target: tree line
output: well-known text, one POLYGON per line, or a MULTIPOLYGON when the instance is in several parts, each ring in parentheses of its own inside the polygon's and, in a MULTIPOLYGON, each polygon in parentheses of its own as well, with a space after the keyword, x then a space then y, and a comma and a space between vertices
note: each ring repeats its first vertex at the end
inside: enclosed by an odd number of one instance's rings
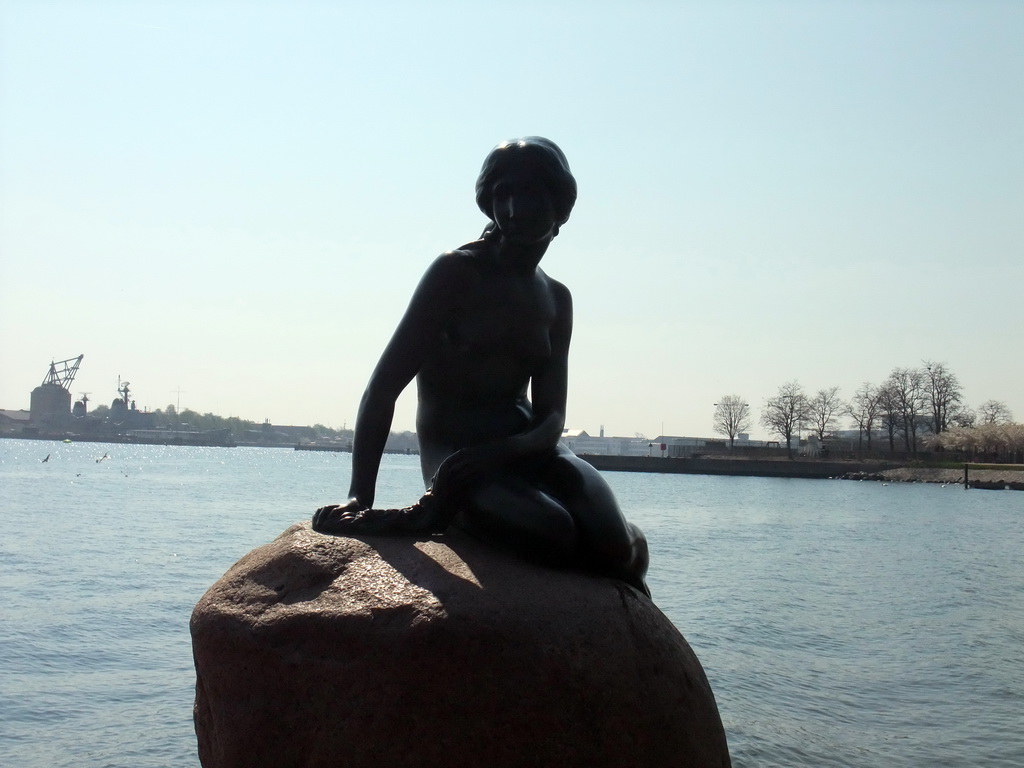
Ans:
MULTIPOLYGON (((845 418, 858 432, 858 448, 872 450, 874 439, 881 434, 891 452, 899 449, 915 455, 923 447, 947 450, 971 450, 988 453, 1014 453, 1024 450, 1024 427, 1014 430, 1013 416, 1005 403, 995 400, 985 401, 974 410, 967 405, 959 379, 944 363, 924 361, 922 366, 913 368, 895 367, 882 383, 864 382, 848 400, 841 397, 839 387, 827 387, 809 395, 796 380, 783 384, 775 394, 765 400, 760 413, 760 424, 772 434, 782 438, 791 457, 793 436, 808 429, 821 440, 833 435, 845 418)), ((729 438, 731 448, 737 435, 750 429, 753 417, 750 404, 738 395, 726 395, 714 406, 713 429, 729 438)))

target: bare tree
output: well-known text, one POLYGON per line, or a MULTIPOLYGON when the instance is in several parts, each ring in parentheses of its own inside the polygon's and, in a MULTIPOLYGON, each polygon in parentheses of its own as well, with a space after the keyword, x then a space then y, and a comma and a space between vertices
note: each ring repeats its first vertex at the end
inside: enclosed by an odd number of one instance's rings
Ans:
POLYGON ((879 416, 888 439, 890 453, 895 451, 895 436, 901 431, 902 417, 897 398, 888 379, 878 390, 878 400, 879 416))
POLYGON ((924 377, 925 395, 930 413, 930 426, 933 433, 937 435, 945 431, 954 424, 958 412, 963 409, 962 399, 962 388, 955 374, 948 370, 946 364, 924 361, 924 377))
POLYGON ((899 420, 899 429, 903 434, 906 450, 911 453, 917 453, 917 436, 927 409, 926 374, 922 369, 897 368, 893 369, 885 385, 892 400, 891 404, 899 420))
POLYGON ((808 400, 809 410, 809 421, 819 440, 823 441, 827 432, 829 432, 843 410, 844 405, 838 394, 839 387, 832 387, 820 390, 808 400))
POLYGON ((775 396, 766 400, 761 416, 761 424, 773 433, 777 434, 786 441, 788 455, 792 458, 792 438, 807 422, 810 416, 808 400, 802 388, 795 380, 781 386, 775 396))
POLYGON ((978 414, 972 409, 963 405, 958 408, 957 412, 950 417, 950 423, 949 428, 967 428, 974 427, 978 419, 978 414))
POLYGON ((735 437, 740 433, 750 428, 751 417, 748 403, 744 402, 743 398, 737 395, 728 395, 720 398, 719 402, 715 404, 715 411, 713 419, 713 431, 728 436, 730 451, 733 447, 735 437))
POLYGON ((978 418, 982 424, 1010 424, 1013 420, 1012 413, 1003 401, 989 400, 981 404, 978 408, 978 418))
POLYGON ((872 433, 876 420, 880 418, 881 412, 881 400, 880 388, 866 381, 855 393, 853 397, 846 407, 846 414, 852 417, 859 430, 858 443, 859 450, 865 434, 867 435, 867 449, 871 450, 872 433))

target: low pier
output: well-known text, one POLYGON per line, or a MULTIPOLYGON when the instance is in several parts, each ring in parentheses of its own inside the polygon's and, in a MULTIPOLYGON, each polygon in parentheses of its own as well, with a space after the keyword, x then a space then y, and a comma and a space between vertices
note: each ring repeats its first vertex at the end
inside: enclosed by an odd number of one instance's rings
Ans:
POLYGON ((601 471, 643 472, 675 474, 693 474, 795 478, 816 479, 841 477, 854 472, 875 473, 900 466, 898 463, 882 461, 833 461, 814 459, 781 459, 775 460, 716 458, 673 458, 634 456, 585 455, 579 457, 601 471))

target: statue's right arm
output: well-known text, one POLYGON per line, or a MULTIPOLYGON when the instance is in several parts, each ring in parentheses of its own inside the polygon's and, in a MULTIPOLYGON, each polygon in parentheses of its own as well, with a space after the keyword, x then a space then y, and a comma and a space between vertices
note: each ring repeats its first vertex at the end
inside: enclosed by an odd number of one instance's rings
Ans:
POLYGON ((381 459, 390 430, 397 398, 418 372, 438 335, 461 282, 463 257, 456 253, 448 253, 437 258, 421 279, 403 316, 375 368, 362 397, 357 416, 352 458, 352 476, 347 507, 366 508, 373 506, 375 485, 381 459))

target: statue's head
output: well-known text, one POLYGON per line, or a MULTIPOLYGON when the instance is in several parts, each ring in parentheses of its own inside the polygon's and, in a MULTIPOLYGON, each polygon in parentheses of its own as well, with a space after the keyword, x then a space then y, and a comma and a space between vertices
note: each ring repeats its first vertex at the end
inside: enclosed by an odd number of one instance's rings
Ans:
POLYGON ((543 137, 530 136, 502 142, 494 148, 485 160, 476 184, 476 198, 478 206, 485 215, 491 218, 493 214, 492 192, 496 185, 509 170, 514 169, 518 171, 525 167, 538 175, 545 182, 555 208, 556 228, 568 220, 577 196, 577 185, 563 153, 555 143, 543 137))

